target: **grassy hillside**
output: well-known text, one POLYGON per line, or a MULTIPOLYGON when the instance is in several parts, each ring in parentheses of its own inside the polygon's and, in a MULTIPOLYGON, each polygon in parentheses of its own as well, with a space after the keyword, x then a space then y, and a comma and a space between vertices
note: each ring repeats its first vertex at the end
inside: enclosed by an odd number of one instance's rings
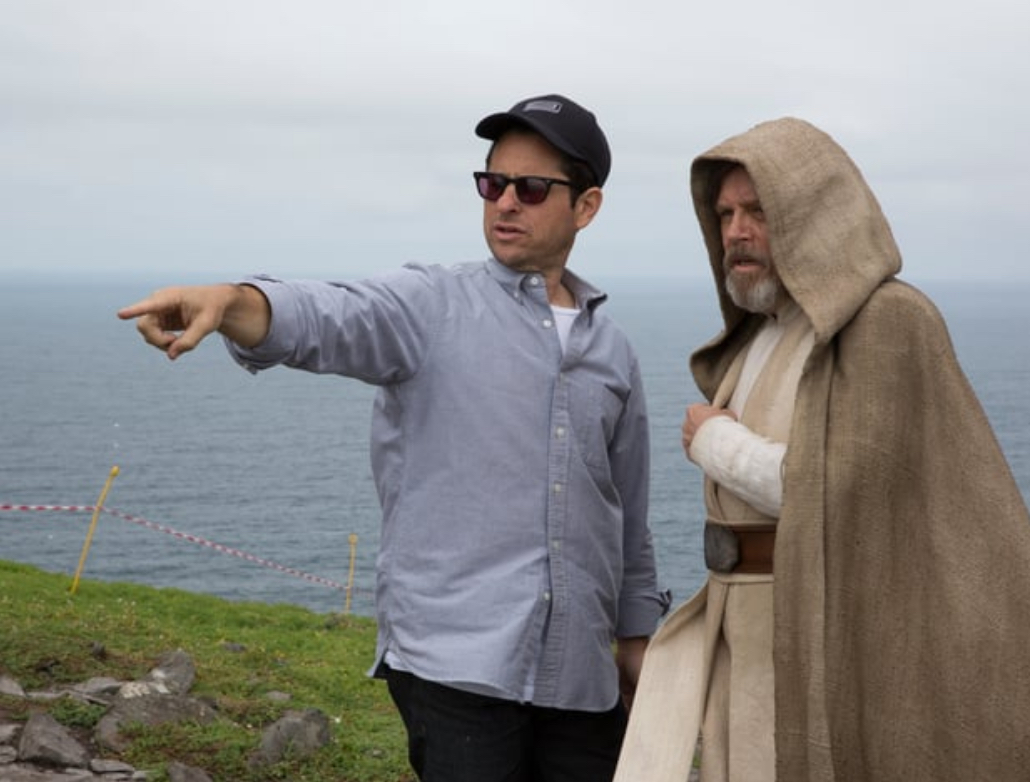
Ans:
MULTIPOLYGON (((98 675, 131 681, 148 673, 163 652, 182 647, 194 660, 198 674, 191 694, 215 702, 225 719, 205 728, 184 725, 137 733, 132 749, 121 758, 139 768, 160 770, 169 759, 205 768, 214 779, 254 782, 273 779, 302 782, 400 782, 413 779, 406 764, 403 729, 383 683, 365 677, 374 654, 375 624, 368 618, 317 614, 300 607, 233 602, 173 589, 158 589, 122 583, 80 582, 76 595, 69 594, 71 578, 0 560, 0 671, 16 679, 27 691, 60 688, 98 675), (259 773, 247 769, 247 756, 257 745, 262 729, 286 710, 316 707, 328 715, 334 730, 333 743, 309 761, 288 761, 259 773), (265 696, 272 691, 288 692, 293 698, 287 703, 273 702, 265 696)), ((61 700, 46 706, 59 721, 84 731, 102 717, 103 709, 61 700)), ((34 705, 0 695, 0 718, 25 719, 34 705)))

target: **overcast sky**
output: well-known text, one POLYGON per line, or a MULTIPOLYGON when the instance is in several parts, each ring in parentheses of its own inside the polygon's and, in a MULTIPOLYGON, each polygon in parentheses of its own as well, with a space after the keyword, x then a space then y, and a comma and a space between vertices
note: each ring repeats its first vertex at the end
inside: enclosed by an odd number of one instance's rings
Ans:
POLYGON ((687 172, 693 156, 761 121, 791 114, 809 120, 834 136, 857 161, 882 203, 901 247, 909 280, 973 277, 1030 280, 1030 260, 1010 249, 1030 225, 1025 190, 1030 179, 1030 4, 1024 0, 981 0, 977 3, 895 0, 694 3, 683 0, 524 0, 512 3, 442 0, 0 0, 0 271, 137 272, 175 283, 228 278, 250 271, 344 279, 414 260, 448 263, 485 257, 480 211, 470 172, 481 167, 488 145, 472 132, 480 117, 540 93, 561 92, 595 110, 613 148, 613 168, 599 218, 580 235, 571 265, 589 278, 618 275, 695 277, 708 274, 700 236, 688 199, 687 172))

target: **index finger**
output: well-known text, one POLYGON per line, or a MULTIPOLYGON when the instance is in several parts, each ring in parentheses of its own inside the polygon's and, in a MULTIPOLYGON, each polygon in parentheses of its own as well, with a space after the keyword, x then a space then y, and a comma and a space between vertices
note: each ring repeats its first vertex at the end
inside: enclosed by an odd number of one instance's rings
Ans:
POLYGON ((159 305, 152 296, 122 308, 117 311, 117 318, 124 320, 128 320, 152 313, 159 309, 159 305))

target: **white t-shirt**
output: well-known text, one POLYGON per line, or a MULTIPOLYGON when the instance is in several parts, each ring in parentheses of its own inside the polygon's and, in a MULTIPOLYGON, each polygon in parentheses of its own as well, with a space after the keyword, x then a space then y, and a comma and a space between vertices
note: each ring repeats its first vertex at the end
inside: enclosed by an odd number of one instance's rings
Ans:
POLYGON ((564 352, 566 345, 568 336, 573 322, 580 311, 578 308, 569 308, 552 305, 552 310, 555 320, 555 325, 557 330, 562 351, 564 352))

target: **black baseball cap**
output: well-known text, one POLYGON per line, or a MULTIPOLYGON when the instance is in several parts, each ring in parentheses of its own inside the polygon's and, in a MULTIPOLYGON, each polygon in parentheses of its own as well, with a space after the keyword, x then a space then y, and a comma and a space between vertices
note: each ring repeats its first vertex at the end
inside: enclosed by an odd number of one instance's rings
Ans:
POLYGON ((508 111, 490 115, 481 120, 474 130, 479 137, 495 141, 514 126, 526 127, 538 133, 554 146, 570 156, 586 163, 594 174, 599 185, 603 185, 610 171, 611 157, 608 143, 593 114, 573 101, 560 95, 554 94, 527 99, 519 102, 508 111))

